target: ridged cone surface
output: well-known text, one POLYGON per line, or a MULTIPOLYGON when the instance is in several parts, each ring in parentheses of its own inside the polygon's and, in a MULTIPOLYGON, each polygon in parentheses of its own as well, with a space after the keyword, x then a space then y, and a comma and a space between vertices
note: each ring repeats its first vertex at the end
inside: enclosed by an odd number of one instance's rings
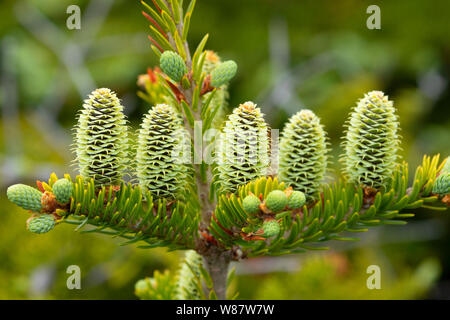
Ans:
POLYGON ((141 186, 150 190, 155 196, 172 198, 176 197, 185 186, 188 173, 188 167, 179 161, 178 153, 182 150, 185 132, 182 125, 181 119, 177 111, 168 105, 160 104, 152 108, 145 116, 141 125, 138 136, 138 143, 136 161, 137 176, 141 186))
POLYGON ((211 73, 211 82, 212 86, 217 87, 218 87, 229 82, 235 75, 237 71, 237 65, 234 61, 230 60, 222 63, 217 66, 211 73))
POLYGON ((263 118, 263 115, 253 102, 247 102, 234 109, 226 122, 222 132, 217 154, 216 180, 220 185, 220 192, 235 192, 239 186, 251 181, 266 174, 269 163, 269 147, 268 128, 263 118))
POLYGON ((58 180, 53 184, 52 189, 53 193, 56 197, 56 201, 61 204, 65 204, 68 203, 72 195, 73 187, 72 183, 68 180, 64 178, 58 180))
POLYGON ((344 163, 344 170, 350 181, 363 186, 378 189, 384 187, 391 176, 397 163, 399 144, 400 139, 398 133, 399 125, 397 116, 393 104, 383 92, 379 91, 373 91, 366 94, 359 102, 351 114, 349 120, 347 133, 343 145, 345 152, 342 159, 344 163))
POLYGON ((306 109, 300 111, 291 117, 284 129, 280 140, 279 155, 279 178, 296 191, 302 191, 306 196, 307 200, 314 199, 319 190, 324 178, 328 162, 327 151, 326 134, 320 122, 320 119, 311 111, 306 109))
POLYGON ((165 51, 160 58, 160 66, 164 73, 170 77, 173 81, 179 82, 187 71, 187 68, 181 56, 175 52, 171 51, 165 51))
POLYGON ((42 208, 41 203, 41 198, 43 193, 36 189, 32 187, 22 184, 16 184, 11 186, 7 190, 7 196, 10 201, 26 210, 30 210, 35 212, 39 212, 42 208))
POLYGON ((436 179, 433 186, 432 192, 441 196, 445 195, 450 193, 450 172, 446 172, 441 174, 436 178, 436 179))
POLYGON ((120 185, 123 172, 128 162, 127 146, 128 140, 126 122, 123 112, 123 108, 115 93, 109 89, 103 88, 93 91, 85 101, 78 121, 75 144, 76 148, 76 161, 78 162, 80 174, 83 178, 94 178, 97 186, 106 185, 120 185))
POLYGON ((55 220, 53 216, 48 214, 44 214, 34 218, 30 219, 27 224, 27 229, 31 232, 33 233, 40 234, 46 233, 53 229, 55 225, 55 220))

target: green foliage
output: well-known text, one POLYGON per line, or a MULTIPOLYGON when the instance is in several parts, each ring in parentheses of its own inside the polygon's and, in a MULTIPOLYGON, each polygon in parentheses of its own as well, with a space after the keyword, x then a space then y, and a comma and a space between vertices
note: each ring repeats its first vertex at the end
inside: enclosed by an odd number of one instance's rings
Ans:
POLYGON ((69 202, 72 195, 73 187, 72 183, 67 179, 63 178, 58 180, 53 184, 52 189, 58 203, 61 204, 66 204, 69 202))
POLYGON ((288 202, 288 207, 291 209, 298 209, 304 206, 305 202, 306 202, 306 198, 304 193, 300 191, 294 191, 289 195, 288 202))
POLYGON ((311 110, 302 110, 290 118, 282 133, 282 137, 280 141, 280 150, 279 179, 296 190, 304 193, 308 201, 310 201, 317 197, 320 186, 323 181, 327 165, 327 158, 326 135, 318 117, 311 110))
POLYGON ((350 181, 364 186, 378 189, 386 186, 387 181, 391 176, 396 166, 398 156, 397 154, 399 146, 400 138, 397 132, 399 127, 398 118, 395 113, 395 109, 392 102, 380 91, 371 91, 361 99, 352 113, 349 120, 347 134, 343 144, 345 151, 345 155, 343 155, 344 169, 350 181))
POLYGON ((252 102, 247 102, 234 109, 226 122, 222 133, 217 160, 216 181, 220 181, 220 192, 233 192, 237 190, 238 186, 242 185, 266 174, 269 161, 269 148, 268 129, 259 108, 252 102))
POLYGON ((193 250, 188 250, 190 251, 186 251, 185 256, 177 275, 177 279, 176 298, 179 300, 200 300, 202 293, 201 286, 199 289, 197 284, 199 279, 201 275, 201 268, 203 264, 203 259, 198 253, 193 250))
POLYGON ((436 202, 437 197, 430 194, 439 168, 438 164, 439 155, 432 158, 425 156, 422 165, 417 168, 412 185, 408 188, 408 165, 404 163, 396 167, 385 191, 380 191, 372 195, 365 195, 362 189, 349 182, 339 181, 333 184, 325 185, 323 189, 323 196, 311 206, 304 206, 300 209, 290 210, 275 215, 275 219, 279 220, 281 229, 280 234, 272 239, 265 240, 252 236, 259 233, 250 230, 257 230, 264 220, 264 215, 254 216, 245 212, 242 205, 243 199, 250 194, 254 194, 264 198, 274 190, 285 190, 285 184, 279 182, 277 178, 259 178, 239 188, 236 194, 221 195, 210 225, 210 231, 224 246, 229 247, 239 245, 247 256, 277 255, 302 252, 308 249, 315 250, 328 248, 316 245, 331 240, 347 241, 356 239, 352 237, 345 237, 341 236, 342 231, 355 233, 367 231, 369 227, 387 224, 401 225, 407 223, 401 219, 415 216, 409 211, 420 207, 439 210, 447 210, 442 206, 431 206, 430 203, 436 202))
POLYGON ((183 76, 187 72, 187 68, 183 59, 178 53, 171 51, 164 51, 160 58, 160 66, 164 73, 168 75, 171 79, 177 82, 180 82, 183 76))
POLYGON ((212 86, 217 87, 219 87, 223 85, 228 83, 235 75, 237 71, 237 65, 234 61, 230 60, 219 64, 211 73, 211 82, 212 86))
POLYGON ((53 229, 55 225, 55 219, 53 215, 48 214, 44 214, 34 217, 30 218, 27 222, 27 228, 30 232, 38 234, 41 234, 46 233, 53 229))
POLYGON ((450 172, 444 172, 437 177, 432 190, 433 193, 442 196, 446 195, 450 193, 450 172))
POLYGON ((74 195, 70 205, 69 214, 62 221, 68 223, 78 225, 77 231, 89 223, 96 227, 82 232, 96 232, 121 237, 128 240, 122 244, 129 244, 141 241, 148 243, 139 247, 150 248, 161 246, 165 246, 173 250, 180 249, 194 248, 196 233, 198 226, 198 218, 196 204, 177 201, 170 201, 164 198, 157 199, 147 190, 143 190, 138 186, 122 183, 119 189, 104 186, 100 189, 96 189, 93 180, 86 181, 79 175, 74 184, 74 195))
POLYGON ((139 280, 135 285, 135 294, 142 300, 173 300, 176 290, 176 284, 168 269, 163 274, 156 270, 152 278, 147 278, 139 280))
POLYGON ((265 204, 270 211, 274 213, 277 213, 283 210, 286 206, 288 202, 288 200, 287 196, 284 191, 278 190, 274 190, 269 193, 265 199, 265 204))
POLYGON ((11 186, 7 190, 7 196, 10 201, 26 210, 32 210, 30 211, 40 212, 42 208, 41 203, 42 192, 32 187, 22 184, 16 184, 11 186))
POLYGON ((164 104, 160 104, 153 107, 145 116, 141 125, 138 136, 138 143, 136 159, 136 171, 139 182, 142 189, 148 189, 155 197, 177 198, 186 188, 186 182, 188 170, 187 166, 179 160, 179 154, 181 153, 184 141, 184 131, 181 120, 176 110, 169 106, 164 104))
POLYGON ((260 209, 260 205, 261 203, 259 198, 252 194, 248 195, 243 199, 243 208, 246 213, 251 214, 256 214, 260 209))
POLYGON ((85 101, 78 120, 78 124, 76 128, 75 144, 76 158, 80 173, 85 179, 93 178, 97 186, 110 185, 120 185, 123 172, 128 161, 127 146, 128 141, 126 123, 122 105, 114 92, 106 88, 94 90, 85 101))

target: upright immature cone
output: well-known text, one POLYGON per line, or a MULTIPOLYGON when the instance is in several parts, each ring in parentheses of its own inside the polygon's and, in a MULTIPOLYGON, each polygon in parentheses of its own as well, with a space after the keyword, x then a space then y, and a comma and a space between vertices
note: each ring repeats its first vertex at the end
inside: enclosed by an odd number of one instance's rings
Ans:
POLYGON ((292 116, 283 131, 280 143, 279 164, 279 173, 280 179, 297 191, 303 192, 310 201, 318 192, 326 171, 327 161, 326 135, 318 117, 312 111, 304 109, 292 116))
MULTIPOLYGON (((227 104, 227 100, 229 96, 228 89, 228 84, 225 83, 218 87, 211 100, 210 104, 210 108, 215 110, 218 108, 215 115, 212 125, 213 128, 220 128, 221 125, 226 115, 227 104)), ((206 53, 205 61, 203 66, 203 70, 206 74, 210 74, 216 67, 222 63, 220 58, 214 51, 208 50, 206 53)), ((203 103, 205 103, 213 93, 209 92, 202 96, 203 103)))
POLYGON ((182 79, 183 75, 188 71, 184 61, 180 55, 175 52, 171 51, 165 51, 160 58, 160 66, 164 73, 168 75, 172 79, 178 82, 182 79))
POLYGON ((268 128, 259 109, 253 102, 246 102, 235 109, 226 122, 222 133, 217 154, 216 180, 220 185, 220 192, 235 192, 239 186, 251 181, 266 174, 269 163, 269 147, 268 128))
POLYGON ((94 90, 85 101, 79 117, 76 134, 75 148, 76 152, 76 159, 78 163, 80 173, 83 178, 94 178, 96 186, 107 185, 116 185, 120 184, 123 172, 128 161, 127 148, 127 130, 125 117, 123 113, 123 108, 115 93, 106 88, 94 90))
POLYGON ((211 73, 211 83, 214 87, 218 87, 229 82, 235 75, 237 71, 237 65, 234 61, 230 60, 222 63, 217 66, 211 73))
POLYGON ((164 104, 158 104, 149 111, 145 116, 138 135, 137 162, 137 176, 141 187, 149 189, 155 196, 172 198, 176 197, 185 186, 188 170, 187 166, 179 161, 178 154, 183 143, 184 131, 180 117, 176 110, 169 106, 164 104))
POLYGON ((359 102, 351 114, 348 124, 347 134, 344 141, 343 146, 345 153, 343 157, 344 169, 350 181, 363 186, 378 189, 384 187, 391 176, 395 167, 398 157, 397 153, 399 146, 399 140, 398 131, 399 125, 397 116, 393 104, 383 92, 379 91, 373 91, 366 94, 359 102))

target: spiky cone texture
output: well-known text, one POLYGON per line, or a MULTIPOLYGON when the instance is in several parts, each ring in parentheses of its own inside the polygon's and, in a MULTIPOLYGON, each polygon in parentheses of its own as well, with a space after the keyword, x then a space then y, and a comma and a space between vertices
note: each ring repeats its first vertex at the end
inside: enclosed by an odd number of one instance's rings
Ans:
POLYGON ((157 197, 176 198, 185 186, 188 173, 188 167, 180 161, 178 154, 183 146, 184 141, 183 139, 185 132, 177 110, 165 104, 159 104, 155 106, 145 115, 138 134, 138 142, 136 158, 136 169, 137 177, 142 188, 146 188, 157 197))
POLYGON ((296 190, 304 193, 308 201, 315 198, 319 190, 325 175, 328 160, 326 134, 320 122, 320 119, 310 110, 304 109, 292 116, 282 132, 279 149, 279 179, 296 190))
POLYGON ((436 179, 433 186, 432 192, 441 196, 444 196, 450 193, 450 172, 443 172, 445 173, 440 174, 436 179))
POLYGON ((73 187, 72 182, 65 178, 57 180, 52 187, 53 193, 55 196, 56 200, 58 203, 63 205, 68 203, 72 195, 73 187))
POLYGON ((44 214, 39 216, 30 218, 27 222, 27 228, 30 232, 38 234, 41 234, 46 233, 50 231, 54 228, 55 224, 55 219, 53 215, 48 214, 44 214))
POLYGON ((30 210, 36 212, 40 212, 42 208, 41 203, 41 198, 43 193, 36 189, 32 187, 22 184, 16 184, 11 186, 7 190, 7 197, 10 201, 26 210, 30 210))
POLYGON ((239 186, 266 174, 269 163, 269 147, 268 128, 264 120, 260 110, 253 102, 246 102, 233 110, 225 124, 218 145, 216 175, 215 179, 220 185, 219 192, 235 192, 239 186))
POLYGON ((176 299, 179 300, 200 300, 201 296, 200 292, 198 292, 197 287, 195 283, 197 278, 200 278, 200 267, 203 263, 202 258, 198 253, 193 250, 189 250, 185 252, 185 257, 180 268, 178 272, 177 278, 176 299))
POLYGON ((117 185, 121 183, 122 175, 128 162, 127 145, 128 141, 126 121, 121 103, 114 92, 107 88, 95 89, 84 102, 82 111, 79 116, 76 132, 75 146, 76 158, 81 176, 86 179, 93 178, 97 186, 108 185, 117 185))
POLYGON ((393 104, 383 92, 379 91, 371 91, 360 100, 350 116, 347 132, 343 145, 345 152, 342 159, 344 163, 344 170, 349 180, 354 183, 366 187, 377 189, 384 187, 389 180, 396 166, 400 139, 398 133, 399 123, 393 104))
POLYGON ((219 64, 211 73, 211 85, 215 87, 219 87, 224 84, 228 83, 235 75, 237 71, 237 65, 234 61, 230 60, 219 64))
POLYGON ((173 81, 180 82, 183 76, 188 71, 185 63, 181 56, 177 53, 172 51, 164 51, 160 58, 160 66, 164 73, 170 77, 173 81))

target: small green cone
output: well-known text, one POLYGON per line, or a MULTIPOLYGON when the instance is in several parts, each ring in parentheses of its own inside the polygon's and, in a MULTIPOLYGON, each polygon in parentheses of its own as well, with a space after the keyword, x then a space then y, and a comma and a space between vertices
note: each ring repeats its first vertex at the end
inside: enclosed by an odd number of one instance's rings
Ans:
POLYGON ((278 235, 280 231, 280 224, 275 220, 266 220, 263 224, 262 228, 264 232, 263 236, 268 238, 271 237, 278 235))
POLYGON ((175 52, 171 51, 165 51, 160 58, 160 66, 164 73, 168 75, 171 79, 177 82, 180 82, 184 74, 186 74, 188 70, 181 56, 175 52))
POLYGON ((288 207, 292 209, 296 209, 300 208, 305 204, 306 200, 305 194, 303 192, 299 191, 296 191, 292 192, 288 199, 288 207))
POLYGON ((265 203, 267 208, 274 213, 278 212, 284 209, 288 203, 288 199, 286 195, 283 191, 279 190, 272 190, 268 195, 266 199, 265 198, 266 203, 265 203))
POLYGON ((7 196, 10 201, 26 210, 32 210, 30 211, 40 212, 42 207, 41 206, 41 202, 42 192, 32 187, 22 184, 17 184, 10 186, 7 190, 7 196))
POLYGON ((219 87, 229 82, 235 75, 237 71, 237 65, 234 61, 230 60, 222 63, 215 68, 211 73, 211 85, 215 87, 219 87))
POLYGON ((72 183, 68 180, 64 178, 58 180, 53 184, 52 189, 58 203, 61 204, 67 204, 70 200, 72 193, 73 188, 72 183))
POLYGON ((432 192, 441 196, 443 196, 450 193, 450 172, 445 172, 438 176, 435 181, 433 187, 432 192))
POLYGON ((260 205, 260 201, 259 198, 252 194, 250 194, 245 197, 243 201, 243 208, 245 212, 251 214, 255 214, 260 210, 259 205, 260 205))
POLYGON ((27 222, 27 229, 31 232, 33 233, 40 234, 46 233, 53 229, 55 225, 55 220, 53 216, 54 215, 45 214, 31 219, 27 222))

